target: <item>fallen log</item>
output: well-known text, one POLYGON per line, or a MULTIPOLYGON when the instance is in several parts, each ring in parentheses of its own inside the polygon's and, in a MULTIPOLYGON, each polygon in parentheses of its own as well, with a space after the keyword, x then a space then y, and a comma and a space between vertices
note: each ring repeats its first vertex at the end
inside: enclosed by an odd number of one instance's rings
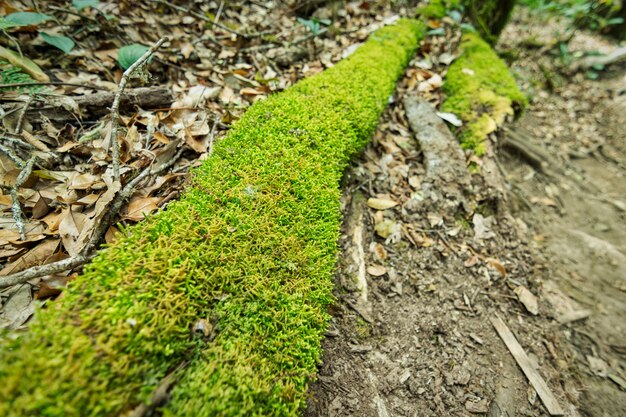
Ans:
POLYGON ((164 415, 189 416, 294 415, 305 405, 307 384, 314 378, 328 316, 325 309, 332 300, 332 279, 336 260, 340 218, 339 183, 350 158, 368 142, 399 77, 422 36, 424 26, 412 20, 400 20, 396 25, 378 30, 355 53, 332 68, 281 93, 254 104, 215 147, 212 156, 197 169, 181 200, 172 203, 162 212, 129 229, 120 240, 101 252, 79 277, 69 285, 62 298, 38 312, 29 332, 16 338, 6 338, 0 342, 0 415, 23 416, 75 416, 128 415, 162 398, 160 392, 168 387, 170 400, 160 408, 164 415), (166 378, 180 368, 172 385, 166 378))
POLYGON ((441 194, 437 197, 447 204, 455 207, 465 202, 465 195, 471 182, 464 155, 457 140, 453 135, 443 120, 439 117, 431 104, 413 95, 407 95, 403 101, 407 119, 417 141, 424 156, 426 168, 426 177, 422 187, 426 195, 432 193, 441 194))

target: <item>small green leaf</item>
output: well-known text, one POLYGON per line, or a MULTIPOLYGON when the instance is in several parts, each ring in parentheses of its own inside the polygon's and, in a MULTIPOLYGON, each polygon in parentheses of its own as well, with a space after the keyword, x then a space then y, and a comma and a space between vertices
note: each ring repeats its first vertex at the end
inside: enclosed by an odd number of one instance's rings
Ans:
POLYGON ((430 30, 429 30, 426 34, 430 36, 440 36, 445 35, 445 29, 443 28, 438 28, 430 30))
POLYGON ((79 11, 85 8, 91 7, 92 8, 97 8, 100 6, 100 2, 97 0, 73 0, 72 3, 75 9, 79 10, 79 11))
POLYGON ((66 53, 68 53, 75 47, 75 42, 70 38, 65 36, 59 35, 51 35, 44 32, 39 33, 46 43, 56 47, 66 53))
POLYGON ((118 62, 122 68, 127 69, 137 61, 142 55, 146 53, 149 49, 148 47, 140 44, 132 44, 123 47, 119 49, 118 54, 118 62))
POLYGON ((37 25, 48 20, 53 19, 52 16, 40 13, 30 12, 17 12, 8 15, 5 17, 5 21, 14 26, 24 26, 37 25))
POLYGON ((16 27, 17 25, 8 21, 7 21, 5 17, 0 17, 0 30, 4 30, 8 29, 12 27, 16 27))

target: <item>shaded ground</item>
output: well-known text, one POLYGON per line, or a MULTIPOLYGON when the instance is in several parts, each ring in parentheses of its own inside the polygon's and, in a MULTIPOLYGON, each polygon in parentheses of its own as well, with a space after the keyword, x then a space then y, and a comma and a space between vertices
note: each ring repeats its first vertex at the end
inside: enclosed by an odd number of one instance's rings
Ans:
MULTIPOLYGON (((559 23, 534 22, 523 14, 504 33, 500 48, 522 49, 514 68, 526 90, 534 96, 533 104, 509 135, 536 146, 546 165, 533 167, 528 157, 498 152, 501 161, 494 174, 484 166, 481 175, 473 175, 469 211, 457 210, 422 193, 425 168, 423 157, 409 131, 401 104, 406 84, 400 90, 371 146, 349 174, 345 198, 344 253, 337 278, 337 302, 325 347, 325 358, 305 416, 463 416, 475 414, 493 416, 532 416, 549 415, 488 319, 498 315, 509 326, 557 398, 566 415, 622 416, 626 409, 624 354, 624 236, 624 168, 626 159, 623 131, 625 110, 623 65, 599 81, 586 80, 581 73, 566 79, 555 70, 555 59, 546 48, 525 49, 528 38, 540 34, 552 41, 559 23), (370 196, 394 200, 400 205, 383 211, 368 208, 366 201, 370 196), (526 289, 538 298, 538 315, 529 313, 533 297, 523 298, 526 289), (497 172, 503 173, 505 194, 498 193, 497 172), (360 262, 366 264, 365 285, 359 282, 360 262), (393 232, 385 240, 379 232, 389 226, 393 232), (363 252, 354 249, 361 240, 361 227, 363 252), (354 198, 358 189, 365 197, 354 198)), ((610 51, 611 44, 582 33, 573 39, 572 47, 610 51)))

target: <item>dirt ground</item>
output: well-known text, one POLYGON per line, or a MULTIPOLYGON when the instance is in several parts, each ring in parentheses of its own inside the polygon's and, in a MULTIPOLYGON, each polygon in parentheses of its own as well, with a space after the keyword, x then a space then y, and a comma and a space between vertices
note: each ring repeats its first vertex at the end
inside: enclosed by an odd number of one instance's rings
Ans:
MULTIPOLYGON (((584 73, 560 75, 553 58, 539 47, 525 47, 530 36, 548 42, 560 28, 558 21, 547 25, 523 13, 510 24, 500 42, 499 49, 520 51, 512 69, 533 100, 524 116, 496 139, 496 173, 483 166, 480 175, 473 175, 465 210, 424 193, 424 158, 410 132, 402 105, 402 87, 371 144, 349 173, 344 194, 346 215, 334 310, 318 381, 313 387, 306 416, 546 416, 548 412, 489 320, 498 316, 508 325, 567 416, 616 417, 626 415, 625 316, 626 199, 626 151, 623 128, 626 124, 626 77, 623 65, 612 68, 598 80, 586 79, 584 73), (507 145, 507 136, 527 142, 541 158, 531 158, 507 145), (383 211, 368 207, 367 198, 393 199, 401 204, 383 211)), ((611 42, 590 34, 578 33, 569 45, 580 50, 611 50, 611 42)))

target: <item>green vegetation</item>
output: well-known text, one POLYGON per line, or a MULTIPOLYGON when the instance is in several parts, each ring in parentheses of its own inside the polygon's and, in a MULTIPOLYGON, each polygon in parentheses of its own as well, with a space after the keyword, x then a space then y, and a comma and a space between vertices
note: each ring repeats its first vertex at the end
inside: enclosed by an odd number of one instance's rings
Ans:
POLYGON ((615 33, 621 31, 623 35, 625 28, 624 22, 625 12, 624 1, 604 0, 560 0, 556 1, 544 0, 521 0, 522 4, 539 13, 563 17, 570 20, 573 27, 583 27, 602 32, 611 32, 615 33))
POLYGON ((253 105, 223 141, 217 144, 213 156, 194 172, 193 179, 181 200, 168 206, 166 210, 125 231, 123 238, 103 251, 68 288, 61 299, 38 312, 29 332, 15 339, 7 336, 0 347, 0 416, 102 416, 127 414, 140 403, 146 401, 165 376, 189 360, 163 412, 167 416, 295 416, 304 404, 307 384, 314 378, 327 318, 325 307, 330 303, 340 221, 338 184, 350 158, 367 143, 396 83, 424 31, 420 23, 403 19, 397 25, 376 31, 354 55, 318 76, 303 81, 288 90, 253 105))
POLYGON ((461 0, 432 0, 425 6, 419 7, 417 10, 417 14, 422 17, 432 19, 440 19, 447 15, 449 10, 456 9, 461 7, 461 0))
POLYGON ((462 54, 450 67, 443 87, 446 98, 441 107, 441 111, 455 113, 463 120, 464 126, 458 129, 457 134, 464 148, 473 150, 478 156, 485 152, 484 142, 488 134, 494 131, 503 123, 506 116, 524 108, 527 104, 526 98, 520 91, 506 65, 485 41, 477 33, 465 33, 463 37, 461 47, 462 54))
POLYGON ((479 1, 471 0, 462 0, 465 7, 465 13, 481 35, 485 39, 490 43, 494 44, 508 21, 511 12, 515 6, 516 0, 483 0, 479 1))
MULTIPOLYGON (((0 84, 13 84, 32 83, 36 81, 29 75, 18 68, 12 65, 8 62, 0 59, 0 84)), ((4 92, 13 91, 19 92, 29 90, 27 91, 35 92, 44 88, 41 86, 31 86, 27 87, 9 87, 1 88, 0 91, 4 92)))

